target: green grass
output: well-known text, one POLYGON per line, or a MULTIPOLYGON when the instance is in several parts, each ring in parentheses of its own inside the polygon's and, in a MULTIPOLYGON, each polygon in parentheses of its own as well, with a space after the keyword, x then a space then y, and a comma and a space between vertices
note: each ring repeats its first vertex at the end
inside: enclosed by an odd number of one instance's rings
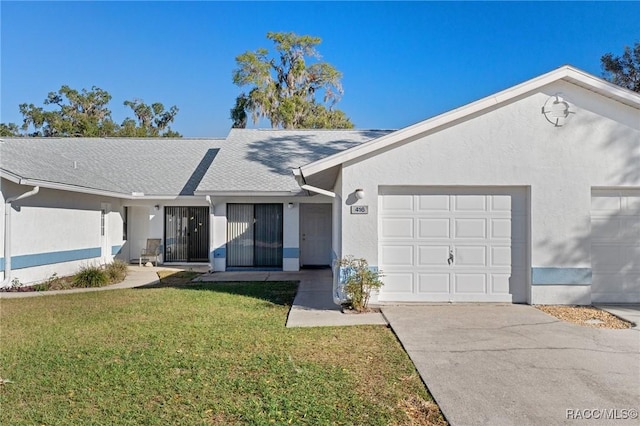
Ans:
POLYGON ((444 424, 408 358, 389 329, 379 326, 285 329, 284 324, 297 285, 287 282, 264 283, 205 283, 8 300, 2 300, 0 323, 0 378, 11 382, 0 382, 0 424, 22 425, 43 424, 121 425, 294 424, 444 424))

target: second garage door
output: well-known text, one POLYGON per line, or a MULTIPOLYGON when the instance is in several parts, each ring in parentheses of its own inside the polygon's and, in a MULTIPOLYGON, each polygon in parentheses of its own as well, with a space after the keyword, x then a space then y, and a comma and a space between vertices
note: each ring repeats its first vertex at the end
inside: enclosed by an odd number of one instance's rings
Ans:
POLYGON ((592 195, 591 222, 591 248, 593 273, 592 298, 592 303, 640 303, 640 190, 593 190, 592 195))
POLYGON ((387 187, 381 189, 379 204, 379 264, 384 274, 384 283, 379 296, 379 301, 435 301, 526 302, 526 192, 524 188, 475 188, 471 189, 433 188, 401 188, 387 187))

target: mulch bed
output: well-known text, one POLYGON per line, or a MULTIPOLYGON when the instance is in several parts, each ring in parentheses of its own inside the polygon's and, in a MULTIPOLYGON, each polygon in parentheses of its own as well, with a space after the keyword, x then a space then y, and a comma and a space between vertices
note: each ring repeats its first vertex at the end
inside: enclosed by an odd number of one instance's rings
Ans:
POLYGON ((590 306, 554 305, 535 305, 536 308, 552 316, 561 320, 585 326, 597 328, 620 329, 632 328, 632 324, 619 318, 614 315, 600 309, 590 306))

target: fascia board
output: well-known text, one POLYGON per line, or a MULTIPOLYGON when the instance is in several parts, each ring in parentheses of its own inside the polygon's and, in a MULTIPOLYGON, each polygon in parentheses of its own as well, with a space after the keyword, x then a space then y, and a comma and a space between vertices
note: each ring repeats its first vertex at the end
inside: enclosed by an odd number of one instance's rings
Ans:
POLYGON ((21 177, 5 170, 1 169, 0 170, 0 177, 4 178, 14 183, 19 184, 21 179, 23 179, 21 177))
POLYGON ((276 196, 280 197, 287 196, 297 196, 302 192, 284 191, 196 191, 194 195, 202 196, 207 195, 219 197, 235 196, 244 197, 250 196, 253 197, 271 197, 276 196))

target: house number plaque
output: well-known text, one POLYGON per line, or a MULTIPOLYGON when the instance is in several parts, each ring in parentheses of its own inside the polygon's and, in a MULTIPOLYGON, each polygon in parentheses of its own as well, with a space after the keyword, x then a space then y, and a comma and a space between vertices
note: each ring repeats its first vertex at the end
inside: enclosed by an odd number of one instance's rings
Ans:
POLYGON ((357 206, 353 205, 352 207, 351 205, 351 214, 368 214, 368 206, 363 205, 357 206))

